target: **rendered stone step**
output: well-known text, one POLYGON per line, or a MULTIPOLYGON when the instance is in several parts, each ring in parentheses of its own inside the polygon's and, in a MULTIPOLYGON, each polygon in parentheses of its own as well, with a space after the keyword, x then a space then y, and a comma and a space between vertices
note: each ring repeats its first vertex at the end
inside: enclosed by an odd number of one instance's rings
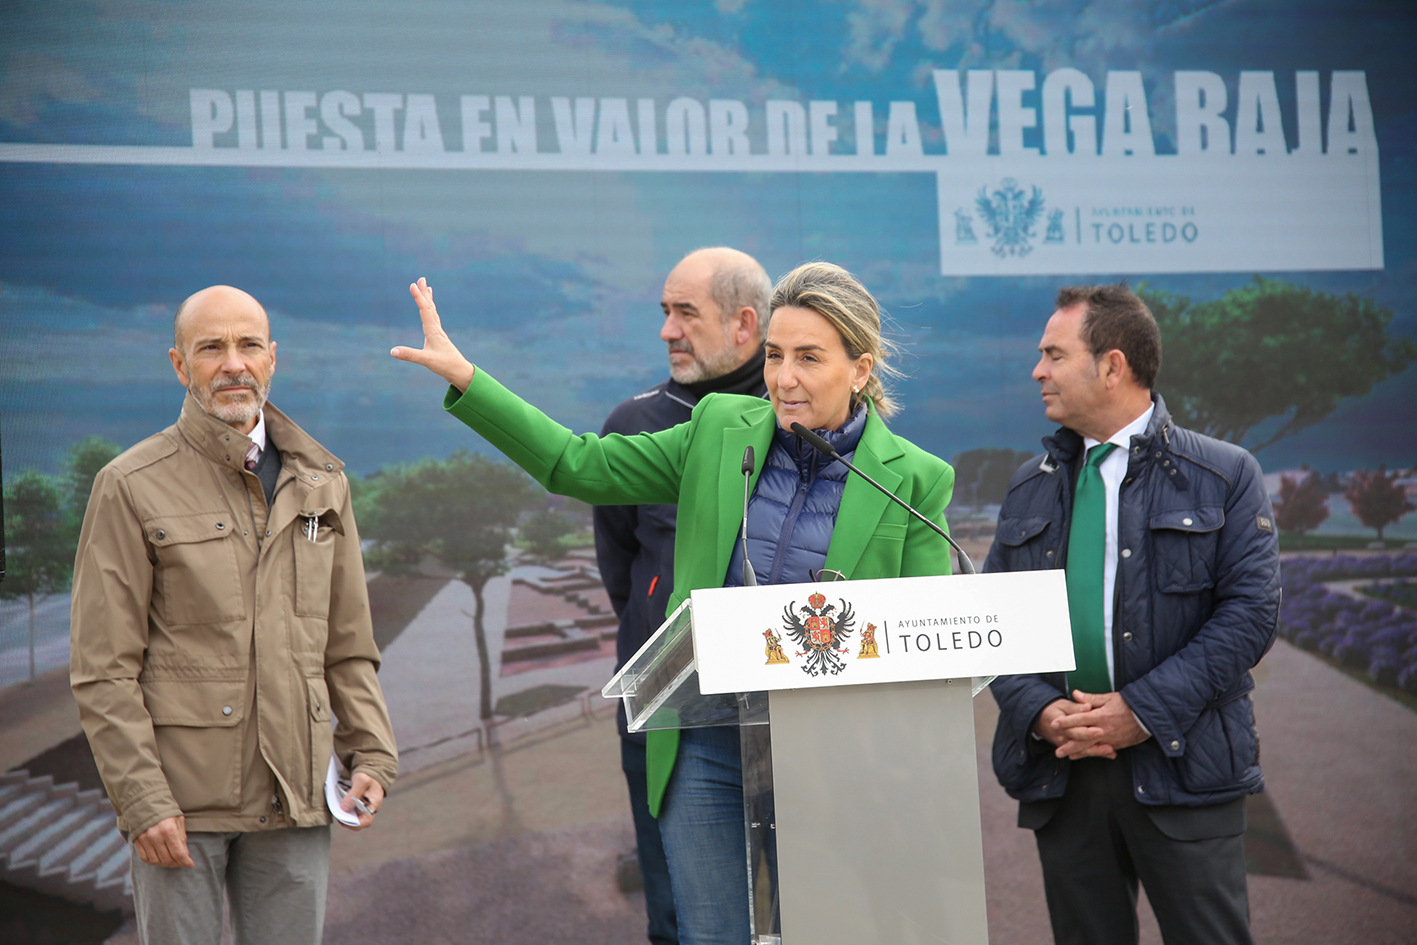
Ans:
POLYGON ((55 784, 52 777, 29 778, 23 770, 0 774, 0 875, 13 884, 105 910, 118 910, 132 915, 130 852, 124 839, 117 829, 111 804, 102 790, 81 791, 76 783, 55 784))
POLYGON ((107 797, 106 793, 100 789, 91 789, 89 790, 81 791, 74 795, 74 803, 79 807, 92 810, 102 810, 108 812, 112 816, 113 808, 107 797))
POLYGON ((46 797, 44 793, 37 791, 28 791, 15 797, 0 807, 0 830, 6 829, 11 825, 27 816, 35 809, 45 803, 46 797))
POLYGON ((0 780, 0 807, 2 807, 12 799, 24 793, 24 785, 27 778, 22 772, 19 777, 12 773, 4 776, 5 780, 0 780))
POLYGON ((78 784, 75 782, 70 782, 58 784, 53 784, 51 779, 51 785, 47 791, 48 795, 55 798, 62 797, 72 799, 77 798, 78 792, 78 784))
POLYGON ((19 839, 7 852, 9 867, 13 869, 21 868, 32 862, 37 862, 51 846, 78 829, 93 816, 91 810, 73 806, 71 799, 68 808, 57 811, 49 820, 19 839))
POLYGON ((39 858, 39 870, 42 875, 60 872, 69 873, 71 860, 79 853, 90 846, 109 831, 121 837, 111 816, 101 819, 91 815, 89 819, 41 854, 39 858))
POLYGON ((13 821, 0 832, 0 855, 7 851, 37 830, 41 829, 53 819, 73 806, 72 798, 66 797, 55 798, 44 795, 38 795, 39 804, 31 807, 25 815, 13 821))
POLYGON ((108 886, 115 882, 122 883, 129 873, 131 862, 131 854, 127 844, 122 842, 119 834, 119 842, 116 847, 100 865, 97 871, 97 886, 108 886))
POLYGON ((70 878, 77 882, 96 877, 98 869, 116 846, 127 848, 121 835, 115 830, 112 837, 102 833, 97 840, 76 854, 69 864, 70 878))

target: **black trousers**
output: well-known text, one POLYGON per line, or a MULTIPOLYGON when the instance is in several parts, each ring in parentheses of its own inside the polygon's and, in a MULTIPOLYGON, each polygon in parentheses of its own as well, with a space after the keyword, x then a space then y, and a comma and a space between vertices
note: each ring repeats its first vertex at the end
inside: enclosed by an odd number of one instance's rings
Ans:
POLYGON ((1031 818, 1021 809, 1021 827, 1043 814, 1047 821, 1034 831, 1043 869, 1046 896, 1056 945, 1133 945, 1138 941, 1137 902, 1138 881, 1144 887, 1166 945, 1251 945, 1243 839, 1243 798, 1210 808, 1149 807, 1135 800, 1130 761, 1126 750, 1116 760, 1086 759, 1071 764, 1066 792, 1048 816, 1034 804, 1031 818))

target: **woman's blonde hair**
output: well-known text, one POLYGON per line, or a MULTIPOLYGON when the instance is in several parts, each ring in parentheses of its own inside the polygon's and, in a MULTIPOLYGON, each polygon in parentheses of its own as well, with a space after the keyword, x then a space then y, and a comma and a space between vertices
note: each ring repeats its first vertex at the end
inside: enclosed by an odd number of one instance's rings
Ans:
POLYGON ((899 411, 899 406, 883 384, 880 376, 901 377, 901 373, 887 362, 896 351, 896 346, 883 337, 880 308, 873 296, 848 272, 832 263, 812 262, 801 265, 779 279, 772 294, 770 308, 772 312, 784 307, 797 307, 811 310, 826 318, 838 331, 848 356, 854 361, 864 353, 872 354, 874 364, 864 390, 852 395, 851 404, 853 411, 862 397, 870 398, 882 418, 889 418, 899 411))

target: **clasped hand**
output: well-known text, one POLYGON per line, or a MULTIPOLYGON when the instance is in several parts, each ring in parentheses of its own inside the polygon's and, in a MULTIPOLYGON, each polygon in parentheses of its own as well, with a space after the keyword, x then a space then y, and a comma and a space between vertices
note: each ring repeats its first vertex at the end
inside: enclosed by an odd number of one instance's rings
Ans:
POLYGON ((1057 699, 1042 710, 1034 726, 1035 733, 1055 746, 1055 756, 1074 760, 1090 757, 1116 758, 1117 750, 1137 744, 1149 737, 1120 693, 1115 692, 1096 694, 1073 690, 1073 700, 1057 699))

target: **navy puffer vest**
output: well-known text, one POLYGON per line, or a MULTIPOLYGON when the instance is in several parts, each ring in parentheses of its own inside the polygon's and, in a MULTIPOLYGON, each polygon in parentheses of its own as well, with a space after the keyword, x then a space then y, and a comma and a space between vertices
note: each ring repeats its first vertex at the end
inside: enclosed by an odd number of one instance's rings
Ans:
MULTIPOLYGON (((791 433, 778 427, 748 507, 748 553, 759 585, 809 582, 825 562, 848 472, 842 464, 825 457, 791 433)), ((867 410, 863 403, 839 430, 817 430, 841 456, 850 461, 866 424, 867 410)), ((737 538, 723 586, 742 585, 742 543, 737 538)))

